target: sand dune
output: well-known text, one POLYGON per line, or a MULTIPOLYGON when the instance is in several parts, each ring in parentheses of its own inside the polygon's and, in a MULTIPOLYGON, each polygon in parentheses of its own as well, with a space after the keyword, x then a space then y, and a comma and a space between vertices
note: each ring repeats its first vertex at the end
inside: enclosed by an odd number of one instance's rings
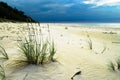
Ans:
MULTIPOLYGON (((81 74, 74 77, 73 80, 120 80, 120 71, 113 71, 109 70, 109 66, 108 65, 110 61, 116 62, 114 61, 119 58, 120 58, 120 53, 119 55, 120 49, 120 28, 110 28, 84 27, 73 27, 69 25, 59 24, 49 24, 50 28, 50 33, 51 37, 55 42, 56 47, 57 51, 55 58, 58 62, 52 62, 48 64, 42 65, 29 65, 13 66, 14 60, 17 59, 19 54, 17 46, 17 35, 20 34, 19 29, 21 29, 26 32, 26 27, 29 26, 25 23, 0 23, 0 45, 4 46, 4 47, 9 54, 10 58, 9 60, 1 60, 0 63, 5 66, 6 76, 7 76, 7 80, 23 80, 23 78, 27 75, 26 79, 24 80, 71 80, 71 78, 76 72, 81 71, 81 74), (90 43, 89 45, 90 40, 92 44, 92 49, 90 49, 90 43)), ((41 24, 43 35, 48 35, 48 29, 46 24, 44 23, 45 24, 41 24)), ((33 24, 34 27, 38 26, 37 24, 33 24)))

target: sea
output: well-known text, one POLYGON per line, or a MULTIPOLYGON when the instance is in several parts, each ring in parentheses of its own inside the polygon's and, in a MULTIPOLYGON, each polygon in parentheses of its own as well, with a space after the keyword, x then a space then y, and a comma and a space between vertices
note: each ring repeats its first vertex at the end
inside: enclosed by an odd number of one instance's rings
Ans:
POLYGON ((81 25, 81 27, 85 26, 90 27, 105 27, 116 28, 120 28, 120 23, 80 23, 76 22, 78 23, 54 23, 57 24, 64 24, 74 26, 80 27, 81 25))

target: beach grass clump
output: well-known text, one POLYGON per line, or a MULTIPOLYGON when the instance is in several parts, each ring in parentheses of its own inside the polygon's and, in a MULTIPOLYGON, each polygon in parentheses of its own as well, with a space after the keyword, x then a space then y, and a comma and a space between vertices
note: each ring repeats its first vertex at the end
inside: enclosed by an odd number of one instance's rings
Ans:
POLYGON ((65 27, 66 31, 68 28, 69 27, 65 27))
POLYGON ((117 71, 115 69, 115 64, 112 62, 110 62, 108 66, 109 68, 109 70, 113 71, 117 71))
POLYGON ((35 65, 41 64, 48 63, 46 62, 54 61, 54 60, 53 58, 56 52, 55 49, 54 42, 53 42, 49 39, 46 37, 42 37, 44 36, 39 34, 41 34, 41 31, 35 31, 37 30, 33 28, 35 27, 30 27, 28 31, 28 35, 23 34, 25 33, 22 34, 26 36, 20 37, 18 37, 22 40, 18 42, 18 46, 25 59, 25 63, 26 62, 29 64, 37 64, 35 65))
POLYGON ((117 69, 120 70, 120 59, 119 59, 116 61, 117 65, 117 69))
POLYGON ((4 68, 0 65, 0 80, 6 80, 6 77, 4 68))
POLYGON ((88 39, 88 42, 90 50, 94 49, 93 48, 93 44, 91 39, 89 35, 87 35, 88 39))
POLYGON ((0 55, 1 53, 4 57, 4 59, 9 59, 8 55, 5 49, 1 46, 0 47, 0 55))
POLYGON ((110 70, 115 71, 120 71, 120 59, 118 59, 114 62, 117 64, 115 64, 112 62, 108 63, 110 64, 108 65, 110 70))

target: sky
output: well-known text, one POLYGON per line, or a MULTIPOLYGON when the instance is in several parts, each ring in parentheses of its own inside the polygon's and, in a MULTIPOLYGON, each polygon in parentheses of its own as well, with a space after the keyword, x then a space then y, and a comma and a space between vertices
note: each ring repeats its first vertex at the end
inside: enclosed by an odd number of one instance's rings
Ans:
POLYGON ((15 7, 20 10, 24 11, 26 15, 30 16, 34 19, 41 22, 120 22, 120 0, 0 0, 1 1, 7 2, 10 6, 15 7))

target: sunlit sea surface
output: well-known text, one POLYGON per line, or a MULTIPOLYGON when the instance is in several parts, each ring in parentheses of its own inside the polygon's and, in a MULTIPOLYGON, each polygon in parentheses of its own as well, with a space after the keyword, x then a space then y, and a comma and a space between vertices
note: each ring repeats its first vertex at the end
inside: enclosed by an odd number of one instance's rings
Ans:
POLYGON ((81 26, 84 27, 82 26, 95 27, 107 27, 116 28, 120 28, 120 23, 54 23, 57 24, 64 24, 72 26, 77 26, 77 27, 81 26))

